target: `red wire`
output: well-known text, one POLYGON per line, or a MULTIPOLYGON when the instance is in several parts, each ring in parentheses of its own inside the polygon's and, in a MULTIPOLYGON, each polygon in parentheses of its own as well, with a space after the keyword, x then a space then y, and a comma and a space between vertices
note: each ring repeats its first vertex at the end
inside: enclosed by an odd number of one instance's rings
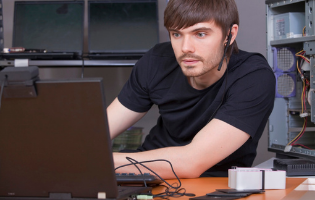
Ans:
POLYGON ((294 144, 294 146, 301 146, 307 149, 312 150, 312 149, 304 145, 300 144, 294 144))
POLYGON ((309 61, 307 59, 300 55, 297 55, 297 56, 302 58, 304 60, 309 63, 309 61))
MULTIPOLYGON (((301 146, 308 149, 312 149, 304 145, 300 144, 296 144, 296 143, 304 134, 306 129, 307 123, 307 119, 305 116, 304 120, 304 124, 303 128, 304 127, 299 137, 290 144, 293 146, 301 146)), ((306 111, 306 100, 305 102, 306 95, 306 91, 309 86, 309 81, 306 79, 302 80, 304 81, 305 87, 303 87, 302 102, 304 106, 304 111, 306 111)), ((301 53, 296 56, 300 57, 307 62, 310 62, 303 57, 304 53, 305 55, 305 51, 302 51, 301 53)), ((301 72, 300 74, 302 75, 301 72)))

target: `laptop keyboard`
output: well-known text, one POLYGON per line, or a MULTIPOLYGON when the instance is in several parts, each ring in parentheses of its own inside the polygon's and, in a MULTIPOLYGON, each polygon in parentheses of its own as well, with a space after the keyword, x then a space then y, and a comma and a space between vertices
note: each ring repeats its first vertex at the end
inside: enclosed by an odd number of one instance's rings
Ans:
POLYGON ((144 180, 148 187, 149 186, 155 186, 160 184, 164 181, 161 180, 156 176, 149 173, 144 173, 143 175, 139 174, 131 173, 116 173, 116 178, 118 186, 119 185, 144 185, 144 180))

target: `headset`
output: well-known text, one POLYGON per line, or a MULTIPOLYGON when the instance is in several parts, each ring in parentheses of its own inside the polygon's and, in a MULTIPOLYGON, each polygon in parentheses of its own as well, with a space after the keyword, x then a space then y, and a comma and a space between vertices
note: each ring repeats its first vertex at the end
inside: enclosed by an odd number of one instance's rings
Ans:
MULTIPOLYGON (((228 36, 226 45, 224 49, 224 53, 218 68, 218 71, 220 71, 222 67, 223 61, 226 56, 227 49, 229 48, 231 39, 232 37, 232 32, 231 34, 232 28, 234 24, 232 24, 230 28, 230 31, 228 36)), ((208 121, 208 124, 212 119, 223 103, 226 91, 227 84, 227 80, 228 70, 225 72, 227 73, 225 79, 225 84, 224 93, 222 97, 222 99, 219 105, 216 109, 212 114, 208 121)))
POLYGON ((224 49, 224 53, 219 65, 218 70, 219 71, 220 71, 222 67, 223 61, 226 56, 227 49, 230 47, 230 43, 232 36, 232 32, 231 34, 232 28, 234 24, 232 24, 230 28, 230 31, 228 36, 226 45, 224 49))

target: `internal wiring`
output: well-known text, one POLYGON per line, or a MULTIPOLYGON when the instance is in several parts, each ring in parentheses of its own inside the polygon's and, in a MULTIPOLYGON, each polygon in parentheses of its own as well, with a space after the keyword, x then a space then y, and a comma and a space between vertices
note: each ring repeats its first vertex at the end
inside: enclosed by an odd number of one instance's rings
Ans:
MULTIPOLYGON (((308 79, 304 77, 303 73, 300 67, 299 66, 299 62, 297 61, 296 67, 301 78, 303 86, 302 85, 301 102, 301 113, 307 113, 306 98, 306 93, 310 85, 310 83, 308 79)), ((304 117, 304 120, 302 130, 297 135, 294 139, 290 141, 287 145, 295 146, 299 146, 309 149, 311 149, 307 146, 300 144, 295 143, 302 137, 305 132, 307 125, 307 116, 304 117)), ((303 60, 303 62, 307 62, 310 63, 310 61, 307 57, 303 56, 305 55, 305 51, 303 50, 297 53, 295 55, 303 60)), ((302 65, 302 60, 301 62, 301 67, 302 65)))
MULTIPOLYGON (((288 145, 295 146, 293 145, 298 145, 294 142, 296 142, 301 138, 304 133, 306 129, 307 121, 306 117, 305 116, 303 126, 301 131, 300 132, 288 145)), ((299 146, 301 146, 300 144, 299 146)))
POLYGON ((300 144, 293 144, 296 146, 300 146, 310 150, 314 150, 304 145, 300 144))
MULTIPOLYGON (((295 54, 296 56, 301 58, 307 62, 310 63, 310 60, 306 57, 304 56, 305 52, 305 50, 302 50, 295 54)), ((297 67, 298 71, 301 72, 298 66, 297 67)))

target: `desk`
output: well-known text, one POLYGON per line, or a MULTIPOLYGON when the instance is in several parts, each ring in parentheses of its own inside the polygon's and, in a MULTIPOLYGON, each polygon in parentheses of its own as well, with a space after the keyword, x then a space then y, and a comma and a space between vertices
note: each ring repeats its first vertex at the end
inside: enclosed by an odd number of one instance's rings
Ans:
MULTIPOLYGON (((186 179, 181 179, 182 184, 182 188, 185 188, 187 193, 195 193, 196 197, 205 195, 218 189, 228 189, 228 178, 224 177, 206 177, 208 178, 186 179)), ((286 190, 268 190, 263 194, 253 194, 248 197, 240 199, 249 200, 280 200, 290 193, 293 190, 304 181, 307 179, 305 178, 286 178, 286 190)), ((154 187, 152 193, 157 194, 165 191, 165 187, 154 187)), ((192 197, 184 196, 179 198, 181 200, 187 200, 192 197)), ((177 183, 177 180, 170 180, 168 181, 171 185, 173 183, 177 183)), ((169 198, 172 199, 179 199, 177 198, 169 198)))

